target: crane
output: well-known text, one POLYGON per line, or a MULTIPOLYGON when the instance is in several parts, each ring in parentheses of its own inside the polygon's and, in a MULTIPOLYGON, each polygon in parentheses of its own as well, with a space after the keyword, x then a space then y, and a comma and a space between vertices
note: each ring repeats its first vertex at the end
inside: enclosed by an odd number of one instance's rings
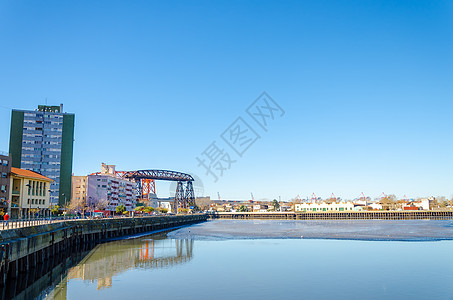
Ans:
POLYGON ((302 200, 299 194, 296 196, 296 203, 302 203, 302 200))
POLYGON ((311 203, 313 203, 313 199, 315 203, 317 201, 317 197, 314 192, 311 197, 311 203))
POLYGON ((255 199, 252 192, 251 193, 251 198, 250 202, 252 203, 255 202, 255 199))
POLYGON ((359 200, 365 201, 366 203, 366 199, 367 199, 363 192, 362 192, 359 198, 359 200))
POLYGON ((330 201, 331 199, 332 201, 337 202, 337 198, 333 192, 331 195, 330 201))

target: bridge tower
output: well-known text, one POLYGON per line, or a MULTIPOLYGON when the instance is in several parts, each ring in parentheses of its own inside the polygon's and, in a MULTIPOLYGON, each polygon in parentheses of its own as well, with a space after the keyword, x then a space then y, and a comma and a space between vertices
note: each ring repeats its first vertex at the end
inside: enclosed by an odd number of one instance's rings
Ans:
POLYGON ((188 181, 186 185, 185 196, 186 197, 184 197, 187 202, 187 204, 190 208, 190 206, 195 206, 195 198, 193 186, 192 181, 188 181))
POLYGON ((148 199, 150 193, 155 194, 156 194, 155 183, 156 182, 152 179, 141 179, 141 193, 143 198, 148 199))
POLYGON ((185 198, 184 186, 184 182, 182 181, 178 181, 177 184, 175 196, 175 212, 178 213, 179 209, 182 208, 187 208, 187 202, 185 198))

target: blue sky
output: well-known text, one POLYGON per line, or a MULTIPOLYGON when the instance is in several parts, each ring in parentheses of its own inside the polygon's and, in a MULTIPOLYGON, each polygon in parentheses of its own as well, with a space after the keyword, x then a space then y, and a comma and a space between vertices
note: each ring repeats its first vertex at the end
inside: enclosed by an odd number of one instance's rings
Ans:
MULTIPOLYGON (((345 198, 355 198, 362 193, 377 198, 382 192, 411 197, 453 194, 452 150, 453 70, 453 3, 448 1, 39 1, 1 0, 0 8, 0 149, 7 150, 9 141, 10 108, 33 109, 39 104, 64 104, 65 111, 76 114, 74 173, 80 175, 98 171, 102 162, 115 164, 122 170, 162 168, 193 173, 201 179, 206 194, 216 198, 218 192, 226 199, 249 199, 252 191, 257 199, 307 197, 313 193, 326 198, 332 193, 345 198), (239 158, 222 140, 220 135, 239 115, 262 136, 239 158), (264 90, 285 110, 284 116, 273 121, 265 133, 244 111, 264 90), (214 141, 236 160, 216 183, 195 160, 214 141)), ((168 195, 170 185, 158 181, 157 187, 159 196, 168 195)))

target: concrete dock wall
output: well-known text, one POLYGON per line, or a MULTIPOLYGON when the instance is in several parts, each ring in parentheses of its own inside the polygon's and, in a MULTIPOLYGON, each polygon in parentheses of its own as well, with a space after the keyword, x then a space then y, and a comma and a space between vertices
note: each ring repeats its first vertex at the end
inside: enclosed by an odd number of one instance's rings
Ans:
POLYGON ((364 211, 362 212, 309 212, 304 213, 286 212, 278 212, 256 213, 252 212, 220 213, 210 214, 209 219, 256 219, 269 220, 273 219, 278 220, 357 220, 361 219, 388 220, 413 220, 420 219, 443 220, 453 220, 453 211, 369 211, 371 212, 364 211))
POLYGON ((182 216, 148 217, 137 218, 86 220, 63 222, 37 226, 6 230, 0 231, 0 286, 6 284, 7 279, 15 279, 41 264, 47 263, 52 259, 62 253, 69 253, 86 248, 87 245, 92 245, 106 241, 113 238, 164 229, 169 229, 180 226, 206 221, 207 215, 184 215, 182 216))

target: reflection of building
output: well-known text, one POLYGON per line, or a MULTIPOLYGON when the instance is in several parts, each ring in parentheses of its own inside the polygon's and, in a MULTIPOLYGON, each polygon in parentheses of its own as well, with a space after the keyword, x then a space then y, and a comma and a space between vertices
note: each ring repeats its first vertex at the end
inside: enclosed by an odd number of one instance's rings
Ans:
POLYGON ((101 171, 102 172, 93 174, 87 176, 87 187, 86 194, 88 206, 94 206, 97 208, 102 210, 115 211, 117 206, 124 205, 127 211, 131 211, 135 208, 136 200, 136 183, 119 177, 115 176, 115 166, 102 164, 101 171))
POLYGON ((11 170, 11 186, 9 196, 12 200, 8 209, 12 217, 28 216, 30 209, 36 210, 32 213, 37 213, 41 216, 48 216, 50 213, 49 209, 50 205, 50 197, 48 189, 52 181, 53 180, 33 171, 20 169, 12 167, 11 170))
POLYGON ((98 289, 107 288, 112 286, 112 277, 130 269, 139 267, 145 269, 167 267, 189 261, 191 259, 193 250, 193 240, 175 240, 165 239, 161 240, 151 239, 134 239, 132 240, 123 240, 99 245, 80 263, 69 271, 68 275, 68 279, 78 279, 87 280, 93 282, 96 280, 98 289))
POLYGON ((10 181, 11 161, 11 157, 6 155, 1 155, 0 153, 0 210, 3 210, 3 212, 6 212, 8 208, 8 204, 10 200, 11 199, 9 195, 10 191, 10 181))

